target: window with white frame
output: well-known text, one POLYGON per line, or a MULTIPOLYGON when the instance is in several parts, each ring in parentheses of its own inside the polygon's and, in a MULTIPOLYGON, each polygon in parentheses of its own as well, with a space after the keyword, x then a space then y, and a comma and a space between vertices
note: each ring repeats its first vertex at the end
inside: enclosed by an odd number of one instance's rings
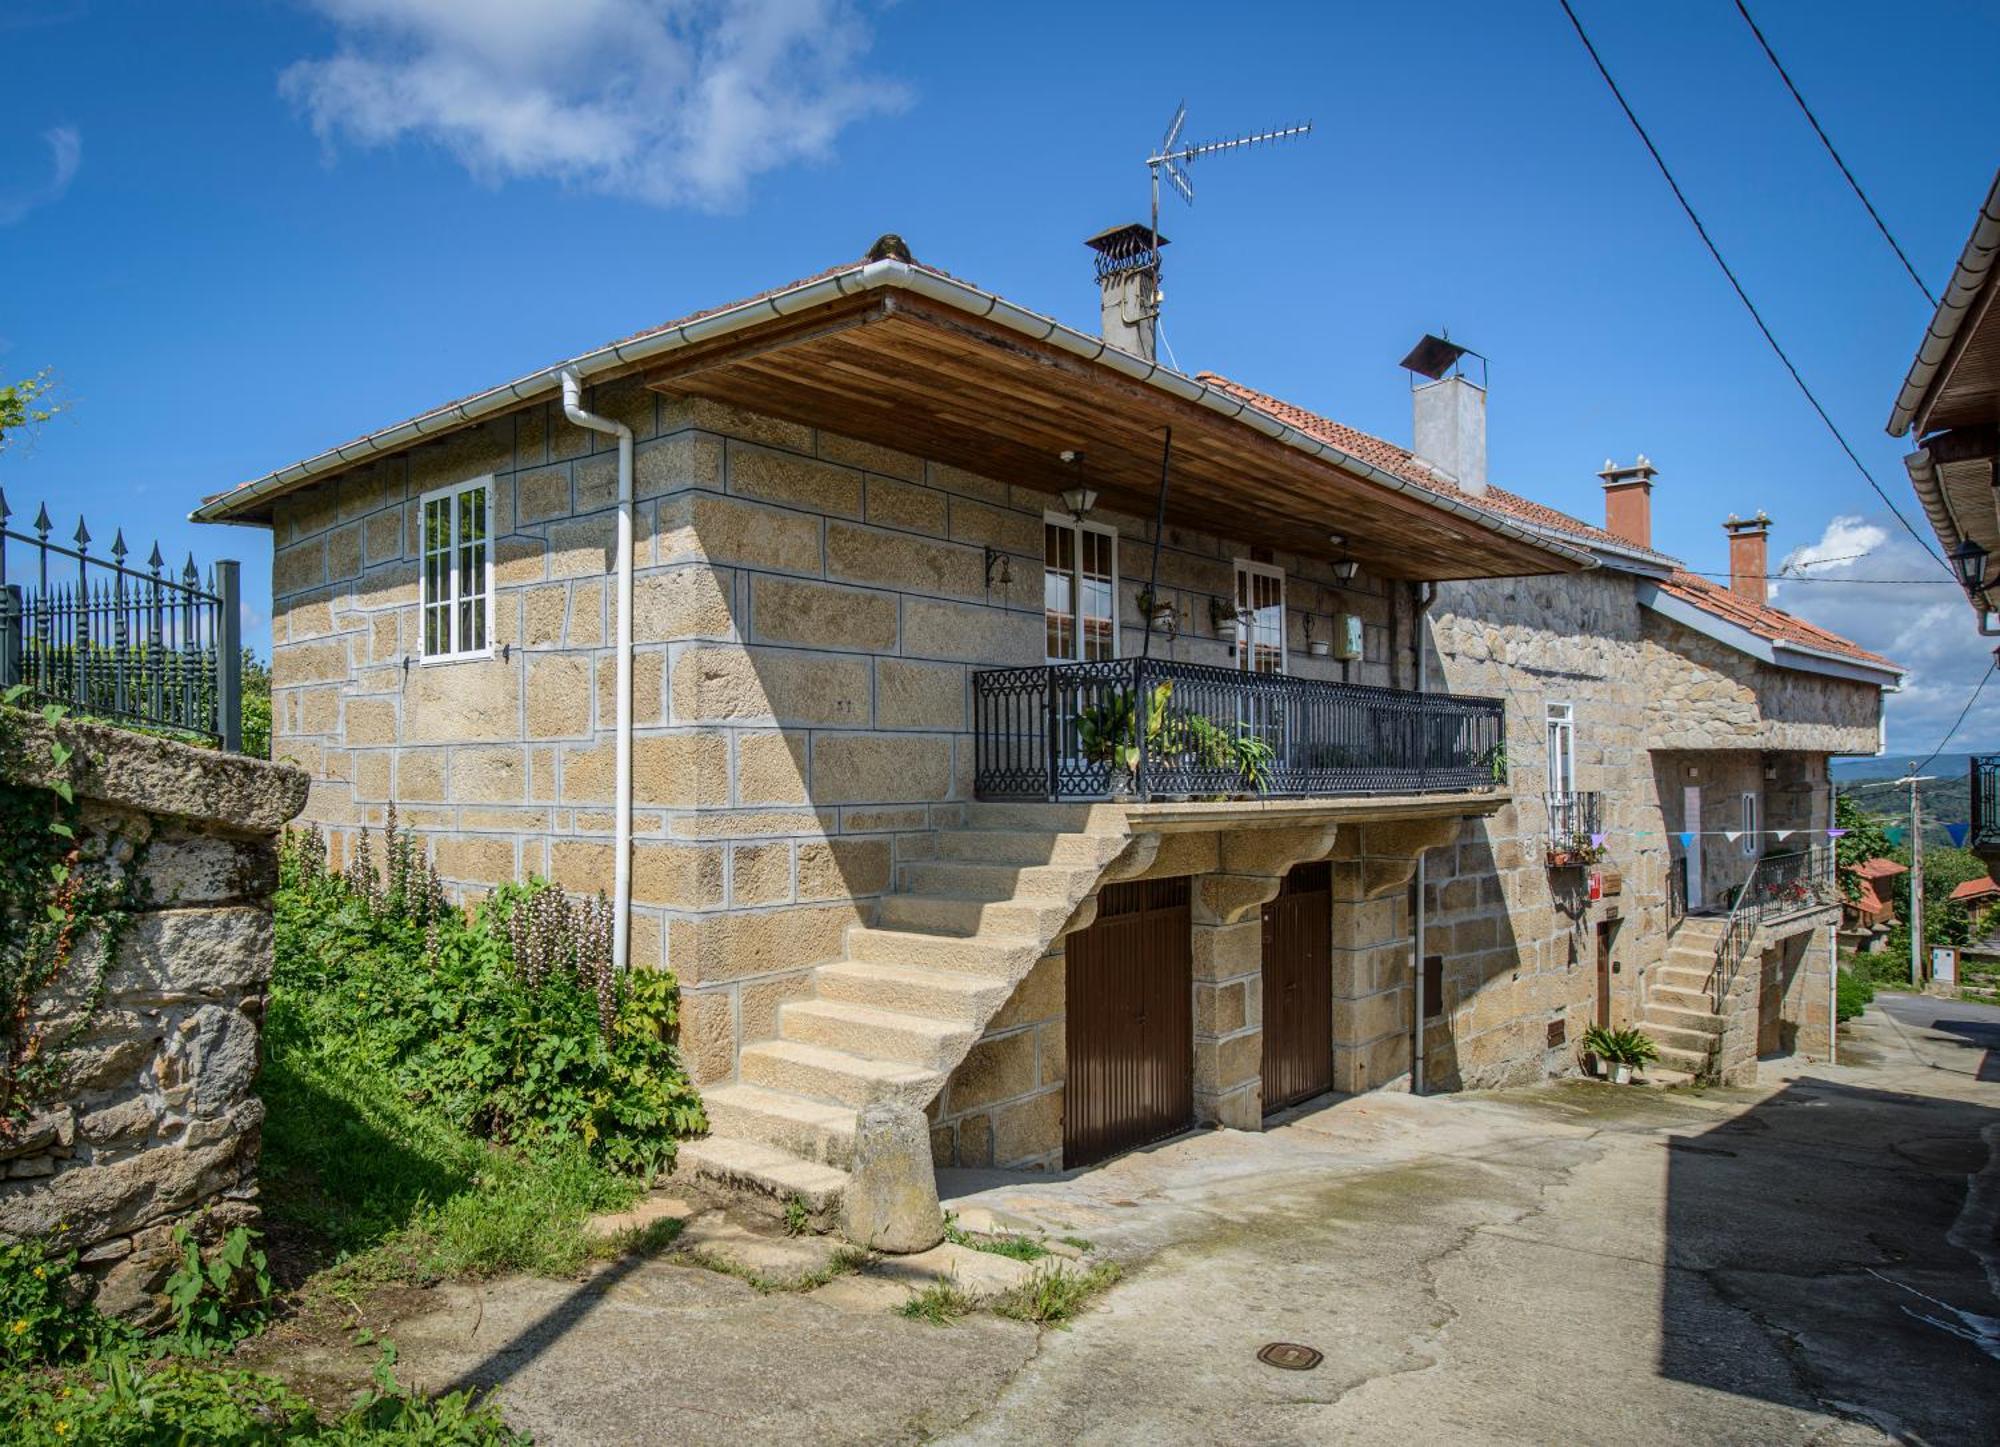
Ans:
POLYGON ((428 659, 481 656, 487 652, 490 629, 491 573, 489 548, 491 480, 490 476, 425 493, 421 499, 421 527, 423 656, 428 659))
POLYGON ((1545 715, 1547 754, 1547 792, 1553 798, 1566 799, 1575 792, 1575 769, 1574 746, 1575 726, 1573 704, 1566 702, 1555 702, 1546 704, 1545 715))
POLYGON ((1252 672, 1278 674, 1286 672, 1286 651, 1284 601, 1284 574, 1280 568, 1240 559, 1235 564, 1238 614, 1237 627, 1237 655, 1240 669, 1252 672))
POLYGON ((1752 792, 1744 792, 1741 797, 1741 825, 1742 833, 1739 843, 1744 857, 1753 857, 1758 853, 1761 838, 1758 795, 1752 792))
POLYGON ((1117 534, 1109 527, 1054 515, 1045 516, 1045 648, 1048 661, 1093 661, 1117 657, 1117 534))

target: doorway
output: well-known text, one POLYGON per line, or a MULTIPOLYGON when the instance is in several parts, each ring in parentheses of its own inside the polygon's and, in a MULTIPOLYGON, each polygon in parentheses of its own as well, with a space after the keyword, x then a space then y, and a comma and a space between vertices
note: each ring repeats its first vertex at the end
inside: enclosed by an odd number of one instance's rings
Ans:
POLYGON ((1333 1040, 1331 958, 1331 870, 1327 863, 1298 865, 1287 874, 1278 896, 1262 908, 1262 1057, 1263 1107, 1266 1115, 1333 1089, 1333 1040))
POLYGON ((1613 952, 1618 923, 1614 920, 1603 920, 1596 925, 1596 972, 1597 980, 1595 1022, 1598 1026, 1608 1029, 1613 1028, 1613 975, 1615 971, 1613 952))

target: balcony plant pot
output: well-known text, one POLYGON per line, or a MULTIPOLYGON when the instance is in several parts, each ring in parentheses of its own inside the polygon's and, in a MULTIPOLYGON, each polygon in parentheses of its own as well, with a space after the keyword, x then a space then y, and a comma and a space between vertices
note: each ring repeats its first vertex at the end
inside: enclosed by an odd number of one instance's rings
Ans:
POLYGON ((1315 638, 1308 640, 1308 654, 1313 657, 1326 657, 1330 655, 1331 647, 1329 640, 1315 638))
POLYGON ((1614 1084, 1625 1085, 1632 1083, 1633 1077, 1633 1067, 1629 1062, 1620 1061, 1610 1064, 1610 1078, 1614 1084))
POLYGON ((1107 777, 1107 794, 1113 801, 1122 802, 1131 800, 1135 795, 1133 770, 1122 764, 1114 763, 1109 766, 1107 777))

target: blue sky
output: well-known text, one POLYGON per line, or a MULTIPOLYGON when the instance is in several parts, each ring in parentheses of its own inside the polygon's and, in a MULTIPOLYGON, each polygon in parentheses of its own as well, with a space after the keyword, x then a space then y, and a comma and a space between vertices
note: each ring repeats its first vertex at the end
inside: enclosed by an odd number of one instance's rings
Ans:
MULTIPOLYGON (((182 521, 196 497, 614 336, 857 256, 881 230, 901 231, 919 257, 1083 327, 1096 323, 1085 234, 1144 213, 1144 154, 1183 95, 1195 137, 1311 117, 1307 142, 1197 165, 1198 205, 1168 204, 1167 340, 1184 369, 1214 368, 1400 442, 1409 439, 1408 388, 1395 363, 1420 333, 1442 327, 1492 357, 1491 472, 1501 484, 1595 520, 1602 461, 1646 452, 1659 468, 1655 541, 1699 570, 1725 567, 1722 517, 1768 509, 1775 552, 1870 553, 1825 575, 1923 578, 1926 565, 1793 391, 1688 228, 1553 3, 1082 7, 622 0, 269 0, 178 6, 93 0, 0 0, 0 121, 13 142, 0 162, 0 373, 57 369, 70 411, 0 466, 7 497, 201 556, 241 555, 251 598, 267 600, 267 538, 182 521), (701 19, 670 30, 665 9, 701 19)), ((1787 98, 1728 0, 1669 7, 1577 0, 1599 46, 1772 323, 1892 497, 1918 517, 1884 418, 1929 312, 1787 98)), ((2000 43, 2000 8, 1968 3, 1900 6, 1763 0, 1751 8, 1931 286, 1942 286, 1994 170, 1986 70, 2000 43)), ((1891 704, 1891 748, 1929 750, 1988 661, 1952 589, 1786 583, 1777 600, 1913 665, 1912 688, 1891 704)), ((2000 687, 1993 688, 1954 745, 2000 745, 2000 687)))

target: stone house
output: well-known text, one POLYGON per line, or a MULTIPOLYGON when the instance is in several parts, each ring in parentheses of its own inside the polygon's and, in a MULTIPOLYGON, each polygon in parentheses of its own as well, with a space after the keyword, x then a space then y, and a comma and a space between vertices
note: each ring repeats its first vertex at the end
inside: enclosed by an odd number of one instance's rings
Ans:
MULTIPOLYGON (((1155 363, 1147 307, 1158 258, 1127 228, 1098 239, 1106 335, 1085 335, 915 261, 894 237, 856 263, 634 337, 355 441, 208 499, 194 516, 273 530, 274 748, 314 776, 307 812, 344 849, 394 803, 465 892, 532 875, 619 900, 632 967, 671 966, 684 987, 682 1044, 715 1130, 682 1150, 683 1170, 825 1214, 838 1200, 861 1106, 884 1102, 926 1112, 937 1163, 1074 1167, 1205 1122, 1255 1129, 1268 1111, 1329 1090, 1371 1088, 1409 1077, 1417 993, 1416 920, 1431 905, 1461 937, 1445 999, 1480 1018, 1480 977, 1501 988, 1462 893, 1503 917, 1521 864, 1477 866, 1477 841, 1526 827, 1524 727, 1502 699, 1438 687, 1459 656, 1430 597, 1440 583, 1470 589, 1611 587, 1594 544, 1417 465, 1405 450, 1155 363), (1411 891, 1426 850, 1450 858, 1442 884, 1411 891)), ((1777 750, 1752 691, 1790 684, 1683 626, 1728 699, 1712 711, 1777 750)), ((1506 1008, 1545 1033, 1554 995, 1508 987, 1506 1008)), ((1588 768, 1618 767, 1604 734, 1590 734, 1588 768)), ((1534 1053, 1540 1069, 1575 1068, 1554 1049, 1534 1053)), ((1663 648, 1632 620, 1630 649, 1663 648)))

